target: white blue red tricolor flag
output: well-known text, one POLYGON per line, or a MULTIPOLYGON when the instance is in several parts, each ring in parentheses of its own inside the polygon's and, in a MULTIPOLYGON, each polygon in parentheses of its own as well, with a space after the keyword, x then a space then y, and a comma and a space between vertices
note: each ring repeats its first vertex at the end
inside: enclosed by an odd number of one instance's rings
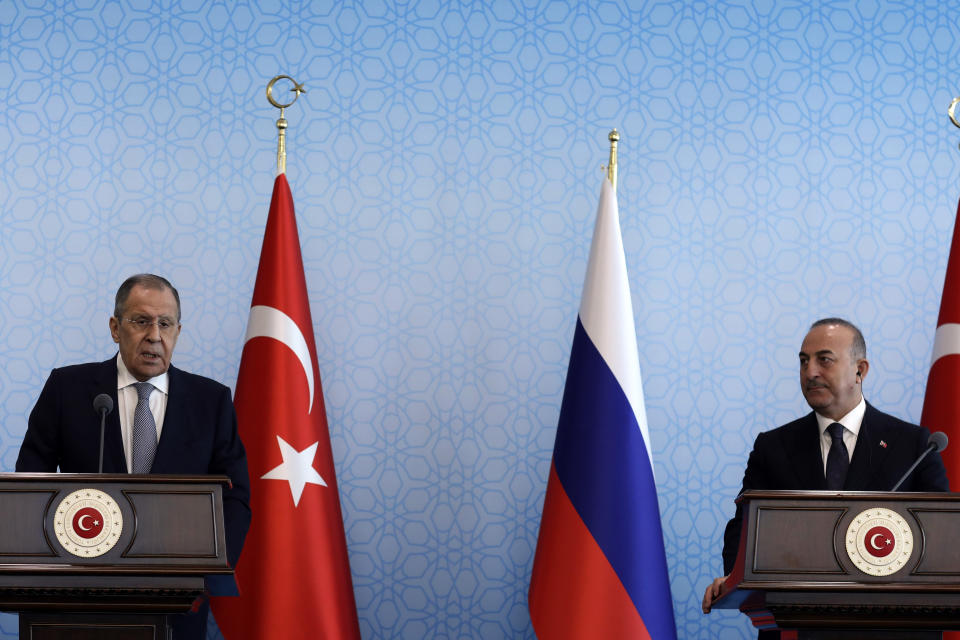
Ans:
POLYGON ((538 640, 613 638, 675 640, 676 633, 645 412, 634 322, 615 191, 609 181, 604 179, 560 415, 529 592, 529 609, 538 640))

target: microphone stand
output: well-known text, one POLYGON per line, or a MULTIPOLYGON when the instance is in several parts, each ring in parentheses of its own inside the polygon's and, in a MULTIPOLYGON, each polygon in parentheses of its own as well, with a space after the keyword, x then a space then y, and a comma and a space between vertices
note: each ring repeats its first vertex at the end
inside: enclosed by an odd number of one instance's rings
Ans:
POLYGON ((99 456, 98 473, 102 475, 103 461, 104 442, 105 430, 105 420, 108 413, 106 407, 100 410, 101 417, 99 449, 99 456))
POLYGON ((891 490, 891 492, 896 492, 897 490, 906 479, 926 456, 932 451, 937 450, 937 443, 931 442, 926 449, 909 468, 891 490))

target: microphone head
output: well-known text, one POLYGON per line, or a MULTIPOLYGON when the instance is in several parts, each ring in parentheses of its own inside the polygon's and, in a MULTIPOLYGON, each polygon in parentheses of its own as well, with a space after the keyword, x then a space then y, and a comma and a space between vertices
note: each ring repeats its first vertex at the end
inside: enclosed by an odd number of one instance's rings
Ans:
POLYGON ((93 407, 96 413, 101 414, 99 413, 107 414, 111 413, 114 407, 114 403, 110 395, 103 393, 101 393, 94 398, 93 407))
POLYGON ((946 434, 940 430, 931 434, 928 441, 928 445, 934 445, 934 451, 937 452, 943 451, 947 446, 948 442, 948 438, 946 434))

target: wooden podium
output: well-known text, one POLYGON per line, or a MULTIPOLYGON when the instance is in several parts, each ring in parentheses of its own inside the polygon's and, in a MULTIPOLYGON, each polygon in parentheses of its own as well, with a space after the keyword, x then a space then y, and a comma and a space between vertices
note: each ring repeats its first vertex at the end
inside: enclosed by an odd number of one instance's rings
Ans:
POLYGON ((205 593, 205 580, 232 580, 232 570, 227 562, 223 519, 222 490, 230 481, 222 476, 176 476, 112 474, 51 474, 1 473, 0 478, 0 602, 0 610, 20 613, 20 638, 36 640, 70 639, 125 639, 164 640, 170 637, 167 614, 188 612, 196 598, 205 593))
POLYGON ((799 639, 838 639, 843 638, 912 639, 941 638, 941 630, 960 629, 960 494, 802 491, 748 491, 742 495, 744 519, 737 559, 715 608, 737 608, 750 617, 756 627, 795 630, 799 639))

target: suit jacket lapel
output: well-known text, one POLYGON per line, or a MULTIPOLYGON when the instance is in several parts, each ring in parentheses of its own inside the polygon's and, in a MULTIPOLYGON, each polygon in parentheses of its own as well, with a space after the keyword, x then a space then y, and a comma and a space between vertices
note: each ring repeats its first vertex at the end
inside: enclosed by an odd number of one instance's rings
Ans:
POLYGON ((168 392, 167 403, 160 437, 150 473, 171 473, 171 467, 175 467, 177 461, 187 446, 186 440, 189 433, 189 426, 186 419, 189 414, 187 407, 189 401, 187 391, 183 386, 183 380, 180 371, 171 365, 168 370, 168 392))
POLYGON ((826 489, 826 484, 821 450, 819 429, 815 415, 812 411, 799 425, 793 434, 792 450, 796 452, 796 468, 801 488, 818 489, 826 489))
POLYGON ((886 448, 880 447, 878 443, 886 436, 885 431, 877 420, 877 411, 868 402, 857 440, 844 488, 846 490, 871 490, 870 481, 877 469, 882 468, 888 452, 886 448))
MULTIPOLYGON (((100 393, 107 393, 113 401, 115 409, 107 417, 105 425, 103 472, 108 473, 123 473, 127 472, 126 458, 124 453, 119 414, 116 356, 101 363, 96 372, 93 382, 95 392, 94 396, 100 393)), ((99 450, 95 457, 99 459, 99 450)))

